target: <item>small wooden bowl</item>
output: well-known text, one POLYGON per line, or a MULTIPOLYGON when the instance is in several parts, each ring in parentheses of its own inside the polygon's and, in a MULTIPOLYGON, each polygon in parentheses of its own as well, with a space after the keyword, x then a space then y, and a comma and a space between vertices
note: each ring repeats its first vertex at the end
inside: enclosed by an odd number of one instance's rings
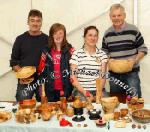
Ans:
POLYGON ((72 108, 67 108, 66 112, 67 116, 72 117, 74 114, 74 109, 72 108))
POLYGON ((25 99, 27 100, 23 100, 19 102, 19 107, 23 109, 30 108, 34 108, 36 104, 36 100, 34 99, 25 99))
POLYGON ((125 117, 128 113, 128 109, 124 108, 122 108, 121 110, 120 108, 120 113, 121 117, 125 117))
POLYGON ((101 123, 99 119, 95 121, 97 127, 104 127, 106 125, 106 121, 101 121, 101 123))

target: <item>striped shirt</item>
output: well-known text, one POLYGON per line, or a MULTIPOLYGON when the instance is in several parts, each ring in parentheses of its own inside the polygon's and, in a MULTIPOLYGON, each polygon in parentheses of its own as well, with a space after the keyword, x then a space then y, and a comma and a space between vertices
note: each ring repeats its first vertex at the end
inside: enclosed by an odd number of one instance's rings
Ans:
MULTIPOLYGON (((140 32, 137 27, 131 24, 125 23, 125 24, 119 32, 115 31, 114 27, 113 26, 108 29, 105 33, 105 34, 103 38, 102 46, 102 50, 106 52, 110 58, 119 59, 128 59, 132 57, 135 58, 135 57, 139 51, 144 53, 147 54, 147 50, 148 50, 144 43, 144 40, 140 32)), ((137 64, 133 67, 135 68, 139 66, 139 64, 137 64)))
POLYGON ((99 76, 102 64, 102 63, 107 62, 107 55, 101 50, 96 49, 96 53, 92 55, 88 55, 90 54, 84 50, 84 48, 81 49, 76 51, 75 51, 72 56, 70 62, 70 64, 75 64, 77 67, 77 72, 76 74, 78 81, 82 87, 86 90, 96 90, 96 80, 99 76))

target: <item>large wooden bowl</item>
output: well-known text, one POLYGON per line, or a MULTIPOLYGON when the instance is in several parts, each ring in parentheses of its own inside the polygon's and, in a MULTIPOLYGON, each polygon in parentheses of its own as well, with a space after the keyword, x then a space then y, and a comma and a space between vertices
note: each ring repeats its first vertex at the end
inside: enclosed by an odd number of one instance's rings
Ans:
POLYGON ((0 123, 3 122, 4 122, 12 118, 12 114, 10 112, 4 111, 0 111, 0 123))
POLYGON ((150 121, 150 110, 144 109, 139 109, 141 110, 136 110, 132 112, 132 118, 136 121, 140 123, 149 123, 150 121))
POLYGON ((130 60, 122 60, 114 59, 110 59, 108 62, 108 66, 109 70, 115 73, 124 73, 132 71, 133 66, 133 62, 130 60))
POLYGON ((23 100, 19 102, 19 107, 23 109, 28 108, 34 108, 36 104, 36 100, 34 99, 25 99, 27 100, 23 100))
POLYGON ((21 79, 26 78, 28 78, 33 75, 36 71, 36 67, 34 66, 24 66, 26 67, 22 67, 17 73, 16 71, 16 77, 21 79))

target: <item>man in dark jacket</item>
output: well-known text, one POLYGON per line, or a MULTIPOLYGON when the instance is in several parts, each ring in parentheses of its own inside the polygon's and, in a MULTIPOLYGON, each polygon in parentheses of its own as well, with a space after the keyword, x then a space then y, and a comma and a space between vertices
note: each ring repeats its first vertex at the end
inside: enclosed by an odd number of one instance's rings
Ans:
MULTIPOLYGON (((18 36, 15 41, 13 46, 12 51, 10 63, 10 65, 15 72, 17 72, 21 67, 28 66, 33 66, 37 67, 39 64, 39 62, 41 54, 42 49, 48 44, 48 36, 40 31, 42 24, 42 13, 38 10, 32 9, 34 10, 30 10, 28 17, 28 21, 29 31, 27 31, 24 33, 18 36)), ((39 102, 39 98, 40 99, 38 91, 36 88, 33 90, 29 90, 24 93, 24 89, 26 89, 29 85, 23 83, 27 82, 26 81, 26 79, 19 79, 18 81, 18 85, 16 95, 16 100, 18 101, 26 99, 31 99, 34 94, 35 91, 36 93, 36 97, 39 102)), ((36 82, 36 77, 35 75, 35 79, 30 85, 32 85, 32 83, 36 82)))

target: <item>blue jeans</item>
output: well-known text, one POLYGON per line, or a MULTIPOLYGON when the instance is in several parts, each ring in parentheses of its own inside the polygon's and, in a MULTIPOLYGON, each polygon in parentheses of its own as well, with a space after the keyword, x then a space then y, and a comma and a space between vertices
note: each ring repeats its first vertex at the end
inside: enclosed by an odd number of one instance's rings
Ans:
MULTIPOLYGON (((32 99, 32 98, 34 95, 35 93, 36 99, 38 101, 42 100, 40 98, 40 94, 38 88, 38 87, 34 89, 27 89, 28 85, 26 84, 21 84, 18 82, 16 94, 16 99, 17 101, 21 101, 27 99, 32 99)), ((31 84, 32 86, 32 83, 31 84)))
POLYGON ((127 95, 134 96, 138 96, 140 98, 142 96, 141 91, 140 81, 139 74, 138 75, 139 71, 133 71, 135 72, 131 72, 122 74, 118 74, 111 72, 110 73, 109 84, 110 82, 110 92, 113 93, 123 93, 121 94, 125 93, 127 95))

